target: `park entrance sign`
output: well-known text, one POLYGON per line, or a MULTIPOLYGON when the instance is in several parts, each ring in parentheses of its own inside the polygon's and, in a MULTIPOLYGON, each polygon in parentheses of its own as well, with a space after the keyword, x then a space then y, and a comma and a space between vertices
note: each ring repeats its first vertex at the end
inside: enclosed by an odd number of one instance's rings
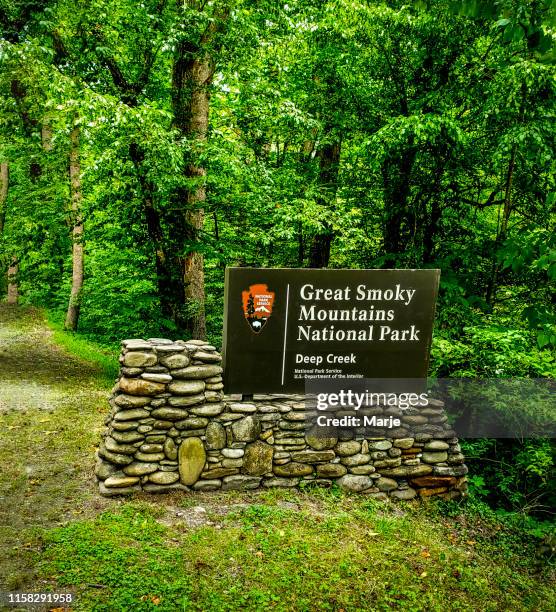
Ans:
POLYGON ((227 393, 303 393, 309 381, 372 378, 426 378, 440 270, 339 270, 303 269, 227 268, 225 278, 224 351, 224 388, 227 393))

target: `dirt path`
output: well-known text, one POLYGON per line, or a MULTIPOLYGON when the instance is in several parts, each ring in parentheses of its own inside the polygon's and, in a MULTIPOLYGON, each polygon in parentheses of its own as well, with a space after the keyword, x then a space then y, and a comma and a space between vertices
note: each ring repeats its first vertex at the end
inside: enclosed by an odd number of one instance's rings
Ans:
POLYGON ((395 597, 405 597, 411 609, 446 609, 445 602, 464 600, 457 609, 522 610, 553 610, 553 576, 548 568, 543 574, 533 562, 523 565, 524 546, 514 549, 498 545, 499 525, 490 533, 481 520, 465 525, 467 518, 428 516, 426 508, 374 507, 363 497, 284 490, 174 494, 156 496, 140 495, 131 502, 100 497, 93 474, 95 449, 101 437, 110 385, 95 367, 59 349, 39 312, 29 309, 0 308, 0 591, 74 590, 81 610, 131 609, 130 600, 147 609, 145 597, 162 602, 161 609, 235 609, 236 598, 251 592, 250 606, 236 608, 257 610, 288 601, 281 609, 321 609, 316 605, 297 603, 327 599, 330 609, 352 608, 338 603, 339 596, 358 609, 366 609, 371 579, 374 598, 381 598, 380 610, 393 602, 405 609, 404 601, 393 600, 389 585, 395 585, 395 597), (116 507, 122 512, 104 512, 101 521, 84 520, 116 507), (190 599, 191 607, 185 608, 184 591, 190 599), (272 589, 268 599, 261 588, 272 589), (64 538, 51 540, 62 531, 64 538), (484 540, 477 546, 477 535, 484 540))
POLYGON ((31 561, 37 528, 59 525, 70 519, 96 513, 106 506, 106 501, 96 493, 93 474, 94 448, 99 438, 103 420, 102 415, 107 412, 107 390, 98 377, 99 373, 93 366, 66 353, 52 342, 52 333, 37 310, 0 306, 0 541, 2 550, 9 551, 0 559, 0 585, 13 589, 33 581, 31 561))
MULTIPOLYGON (((104 510, 126 503, 124 498, 106 499, 99 495, 94 472, 95 454, 109 409, 107 401, 111 384, 100 377, 100 370, 64 351, 53 342, 52 335, 39 311, 0 305, 0 549, 8 553, 0 556, 0 590, 38 589, 35 576, 35 566, 41 545, 40 530, 95 516, 104 510)), ((215 494, 181 494, 152 496, 138 495, 143 503, 157 507, 160 524, 192 529, 211 523, 209 515, 222 516, 251 504, 261 493, 224 492, 215 494)))

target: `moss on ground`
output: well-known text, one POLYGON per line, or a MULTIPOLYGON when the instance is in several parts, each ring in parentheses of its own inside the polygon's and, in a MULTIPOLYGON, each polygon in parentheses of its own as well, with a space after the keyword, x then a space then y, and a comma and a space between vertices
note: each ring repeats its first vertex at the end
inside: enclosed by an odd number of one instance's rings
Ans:
POLYGON ((102 361, 95 358, 95 348, 86 351, 90 362, 70 353, 82 344, 68 341, 60 350, 38 311, 0 308, 0 424, 3 442, 0 448, 0 535, 4 552, 0 562, 1 589, 72 591, 76 596, 75 610, 323 610, 556 610, 554 566, 536 558, 533 545, 524 535, 493 519, 485 520, 464 504, 379 504, 362 496, 346 495, 335 489, 307 491, 280 490, 150 496, 140 495, 132 500, 107 500, 98 495, 93 474, 94 454, 108 409, 106 398, 109 384, 102 361))

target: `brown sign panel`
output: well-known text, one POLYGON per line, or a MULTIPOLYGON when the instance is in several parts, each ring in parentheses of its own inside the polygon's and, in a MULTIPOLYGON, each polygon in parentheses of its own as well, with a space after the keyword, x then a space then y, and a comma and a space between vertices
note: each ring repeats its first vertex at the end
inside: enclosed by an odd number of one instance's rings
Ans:
POLYGON ((440 270, 355 270, 227 268, 225 280, 224 355, 224 383, 226 393, 304 393, 306 380, 369 378, 423 378, 427 376, 430 346, 440 270))

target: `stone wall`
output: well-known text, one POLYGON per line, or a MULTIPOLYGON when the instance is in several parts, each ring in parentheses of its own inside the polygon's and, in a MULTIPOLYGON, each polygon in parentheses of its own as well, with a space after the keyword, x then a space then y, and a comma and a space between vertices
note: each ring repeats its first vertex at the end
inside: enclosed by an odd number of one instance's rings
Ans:
POLYGON ((307 410, 304 396, 282 395, 255 395, 252 401, 241 401, 241 397, 223 396, 221 357, 214 347, 200 341, 124 340, 121 358, 121 372, 110 399, 111 411, 106 420, 107 427, 97 454, 96 472, 101 494, 108 496, 123 495, 142 490, 147 492, 232 490, 265 487, 292 487, 312 484, 326 486, 334 482, 346 489, 379 498, 411 499, 417 496, 459 497, 465 492, 467 468, 457 440, 448 428, 441 404, 437 402, 416 414, 404 411, 399 436, 393 439, 380 438, 318 437, 306 431, 307 410))

